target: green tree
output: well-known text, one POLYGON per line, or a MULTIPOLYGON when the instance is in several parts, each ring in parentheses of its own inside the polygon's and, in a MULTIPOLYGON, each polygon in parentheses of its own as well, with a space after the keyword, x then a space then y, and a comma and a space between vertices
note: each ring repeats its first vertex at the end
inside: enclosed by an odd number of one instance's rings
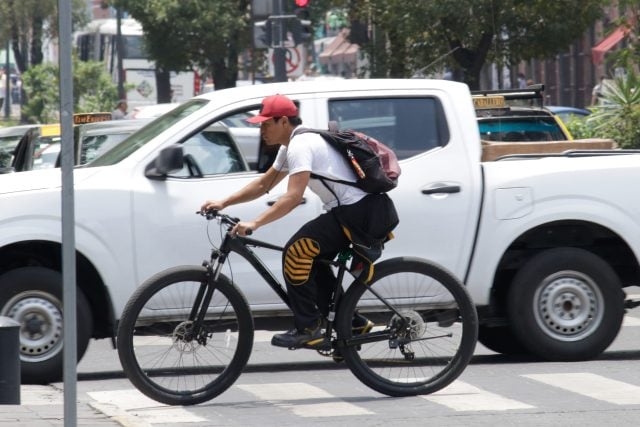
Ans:
MULTIPOLYGON (((43 53, 42 49, 45 38, 56 38, 58 33, 58 25, 57 0, 1 0, 0 5, 0 20, 3 24, 0 28, 0 41, 4 47, 9 41, 16 61, 16 66, 21 73, 27 70, 30 66, 41 64, 43 60, 43 53)), ((86 0, 73 0, 73 24, 80 26, 89 21, 86 12, 86 0)))
POLYGON ((169 71, 180 71, 194 69, 200 69, 213 77, 216 89, 235 86, 238 73, 238 57, 240 52, 249 45, 251 30, 248 9, 250 0, 116 0, 115 4, 122 7, 143 25, 145 46, 150 55, 156 62, 156 67, 166 74, 167 83, 169 71))
MULTIPOLYGON (((57 65, 49 63, 37 65, 30 68, 23 74, 23 88, 27 96, 27 100, 22 109, 25 120, 31 123, 50 123, 59 121, 59 69, 57 65)), ((111 111, 118 98, 117 87, 112 81, 110 75, 104 70, 104 66, 101 62, 89 61, 79 61, 74 57, 73 62, 74 108, 74 112, 88 112, 111 111)))
POLYGON ((350 5, 352 18, 369 23, 373 30, 371 40, 362 46, 370 58, 372 75, 378 77, 409 77, 416 71, 449 52, 447 63, 455 72, 459 80, 464 80, 473 89, 478 89, 480 72, 486 62, 511 65, 523 60, 550 57, 565 49, 583 34, 596 19, 602 16, 602 8, 606 0, 568 0, 560 2, 552 2, 540 0, 448 0, 408 2, 400 0, 351 0, 350 5))
POLYGON ((626 42, 624 47, 615 50, 607 55, 607 61, 614 67, 619 67, 625 69, 629 69, 640 63, 640 46, 638 38, 640 34, 640 0, 619 0, 619 6, 621 10, 624 10, 624 14, 617 20, 611 23, 611 29, 622 27, 628 31, 625 40, 626 42))
POLYGON ((640 89, 640 76, 630 68, 624 77, 619 77, 604 86, 602 104, 593 108, 594 113, 588 117, 587 123, 592 131, 592 136, 614 139, 621 148, 634 149, 640 148, 640 89))

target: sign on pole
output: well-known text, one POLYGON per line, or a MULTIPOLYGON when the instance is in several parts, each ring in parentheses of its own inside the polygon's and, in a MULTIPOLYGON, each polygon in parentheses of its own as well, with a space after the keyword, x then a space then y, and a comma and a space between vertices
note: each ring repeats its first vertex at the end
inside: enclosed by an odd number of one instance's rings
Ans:
MULTIPOLYGON (((296 47, 290 47, 285 49, 285 64, 286 74, 288 78, 296 78, 302 76, 305 68, 305 50, 303 46, 298 46, 296 47)), ((269 72, 273 76, 275 72, 274 65, 274 50, 270 48, 268 56, 269 72)))

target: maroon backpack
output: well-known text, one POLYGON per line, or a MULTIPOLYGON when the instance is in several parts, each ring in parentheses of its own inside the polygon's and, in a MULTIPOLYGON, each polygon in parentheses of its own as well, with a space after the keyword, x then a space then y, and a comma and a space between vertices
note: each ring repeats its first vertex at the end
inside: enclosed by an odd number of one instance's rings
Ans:
POLYGON ((357 187, 368 193, 385 193, 396 187, 401 170, 395 153, 388 147, 375 139, 360 132, 349 130, 337 130, 336 122, 329 122, 329 130, 311 129, 301 128, 296 134, 311 132, 319 134, 345 158, 353 168, 356 178, 356 182, 351 182, 329 178, 311 173, 312 178, 323 179, 357 187))

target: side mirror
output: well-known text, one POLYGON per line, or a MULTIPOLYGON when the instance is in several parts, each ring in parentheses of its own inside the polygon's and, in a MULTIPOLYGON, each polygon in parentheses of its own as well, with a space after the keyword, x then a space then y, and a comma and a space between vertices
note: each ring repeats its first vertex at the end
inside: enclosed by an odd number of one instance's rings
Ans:
POLYGON ((146 167, 145 176, 151 179, 164 179, 168 175, 182 169, 184 164, 184 157, 182 145, 172 145, 161 150, 155 160, 146 167))

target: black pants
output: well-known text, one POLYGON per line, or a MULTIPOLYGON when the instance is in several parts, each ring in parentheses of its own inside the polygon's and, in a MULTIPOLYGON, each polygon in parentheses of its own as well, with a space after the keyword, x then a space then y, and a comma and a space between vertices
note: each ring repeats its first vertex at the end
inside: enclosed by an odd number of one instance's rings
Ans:
POLYGON ((336 278, 329 266, 316 261, 323 259, 333 259, 342 250, 348 247, 349 242, 333 213, 329 212, 323 214, 307 223, 293 235, 286 245, 283 254, 283 269, 286 286, 295 320, 295 327, 301 330, 307 327, 315 326, 320 318, 328 313, 329 302, 336 284, 336 278))
POLYGON ((338 207, 308 222, 297 231, 286 244, 283 253, 283 269, 286 286, 295 320, 295 328, 302 329, 315 326, 320 318, 327 315, 331 297, 336 285, 336 278, 331 268, 325 263, 318 262, 318 260, 333 260, 339 252, 347 248, 351 243, 343 227, 347 228, 352 239, 356 238, 355 234, 372 236, 376 240, 381 240, 396 226, 398 221, 391 201, 385 194, 367 195, 355 204, 338 207), (388 215, 389 207, 392 211, 392 215, 388 215))

